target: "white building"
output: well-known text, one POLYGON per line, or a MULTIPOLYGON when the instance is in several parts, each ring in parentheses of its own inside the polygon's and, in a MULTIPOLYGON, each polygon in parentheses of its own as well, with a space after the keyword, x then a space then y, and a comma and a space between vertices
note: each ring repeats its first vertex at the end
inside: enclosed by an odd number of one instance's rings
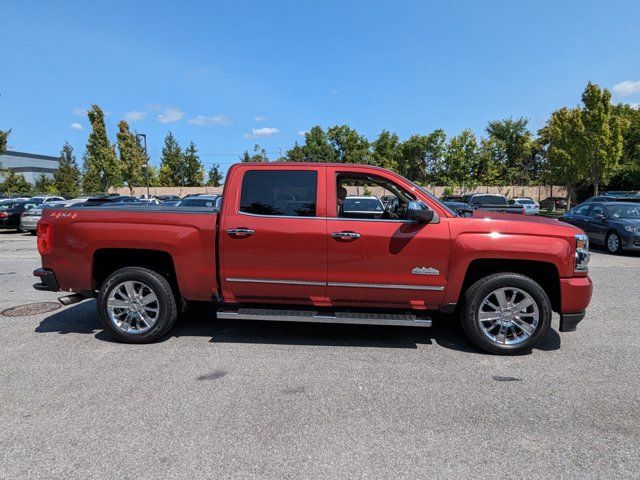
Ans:
POLYGON ((52 177, 54 172, 58 169, 59 158, 57 157, 13 151, 7 151, 2 155, 0 155, 0 165, 4 168, 11 170, 17 174, 22 174, 27 182, 33 185, 41 173, 48 177, 52 177))

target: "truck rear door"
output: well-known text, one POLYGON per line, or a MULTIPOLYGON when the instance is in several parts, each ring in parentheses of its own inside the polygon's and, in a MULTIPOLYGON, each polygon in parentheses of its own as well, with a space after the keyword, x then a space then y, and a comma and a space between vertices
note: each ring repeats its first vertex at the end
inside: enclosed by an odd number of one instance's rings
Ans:
POLYGON ((227 185, 233 186, 223 200, 219 232, 220 248, 220 280, 224 301, 232 303, 251 303, 260 302, 314 304, 321 304, 325 298, 327 275, 327 242, 325 189, 325 167, 293 166, 284 168, 280 166, 237 167, 227 180, 227 185))

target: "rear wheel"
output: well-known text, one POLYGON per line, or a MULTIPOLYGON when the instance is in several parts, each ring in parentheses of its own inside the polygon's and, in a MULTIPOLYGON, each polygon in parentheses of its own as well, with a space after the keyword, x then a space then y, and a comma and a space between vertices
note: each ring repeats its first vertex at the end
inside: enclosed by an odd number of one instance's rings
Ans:
POLYGON ((151 343, 166 334, 174 324, 177 318, 177 306, 173 291, 167 280, 157 272, 139 267, 128 267, 115 272, 107 278, 100 289, 97 301, 99 315, 105 329, 119 340, 129 343, 151 343))
POLYGON ((607 250, 613 254, 617 254, 621 252, 622 248, 620 236, 617 232, 610 232, 607 237, 606 242, 607 250))
POLYGON ((498 273, 478 280, 466 292, 463 306, 460 311, 460 319, 463 329, 471 341, 485 351, 498 354, 516 354, 529 351, 544 337, 549 328, 552 314, 551 305, 547 295, 540 285, 530 278, 520 274, 508 273, 498 273))

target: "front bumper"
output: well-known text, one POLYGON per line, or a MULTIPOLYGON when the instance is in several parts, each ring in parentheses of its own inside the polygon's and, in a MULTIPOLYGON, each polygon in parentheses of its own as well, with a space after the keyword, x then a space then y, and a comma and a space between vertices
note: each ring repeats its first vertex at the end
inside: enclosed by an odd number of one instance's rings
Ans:
POLYGON ((586 313, 584 310, 583 312, 564 314, 560 314, 560 323, 559 328, 560 332, 569 332, 577 330, 577 324, 584 319, 586 313))
POLYGON ((575 331, 577 325, 584 317, 592 296, 593 286, 591 279, 587 276, 577 277, 560 279, 561 309, 560 310, 560 332, 566 332, 575 331))
POLYGON ((53 271, 49 269, 39 268, 33 271, 33 275, 40 279, 40 283, 33 284, 33 286, 36 290, 45 291, 52 291, 56 292, 60 290, 57 280, 53 271))
POLYGON ((640 251, 640 235, 636 234, 622 234, 622 249, 626 251, 640 251))

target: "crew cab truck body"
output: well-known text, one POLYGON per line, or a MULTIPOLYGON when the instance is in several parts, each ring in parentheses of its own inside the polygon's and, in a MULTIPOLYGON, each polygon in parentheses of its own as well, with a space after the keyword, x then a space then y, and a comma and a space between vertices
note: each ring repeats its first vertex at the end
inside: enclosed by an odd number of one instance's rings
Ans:
POLYGON ((560 331, 572 331, 584 316, 593 287, 587 273, 588 243, 580 229, 554 220, 480 211, 461 218, 423 190, 397 174, 376 167, 339 164, 235 164, 228 172, 220 212, 210 209, 146 206, 47 209, 38 226, 38 247, 42 257, 42 267, 33 273, 41 279, 36 288, 74 293, 60 300, 67 303, 95 295, 104 328, 123 341, 142 343, 155 340, 169 331, 181 309, 191 301, 207 301, 219 304, 218 318, 430 326, 429 311, 456 312, 468 337, 482 349, 496 353, 516 353, 531 349, 547 332, 553 311, 560 313, 560 331), (340 214, 348 185, 379 185, 399 198, 376 218, 352 218, 340 214))

